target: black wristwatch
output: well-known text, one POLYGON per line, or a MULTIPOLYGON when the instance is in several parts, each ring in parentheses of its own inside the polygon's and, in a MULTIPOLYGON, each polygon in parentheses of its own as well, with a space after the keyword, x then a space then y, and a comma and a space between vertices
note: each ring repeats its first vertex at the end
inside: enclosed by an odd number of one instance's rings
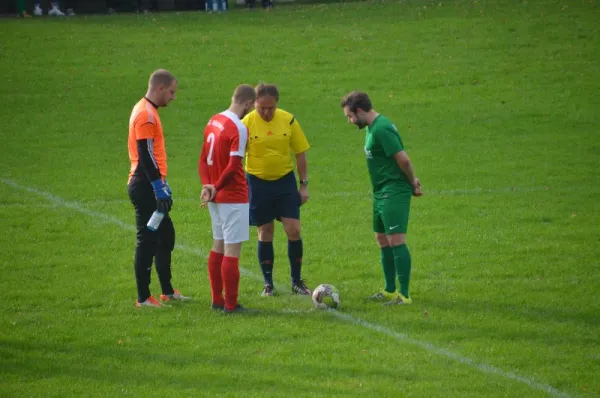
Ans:
POLYGON ((305 180, 301 180, 299 181, 300 185, 308 185, 308 179, 303 179, 305 180))

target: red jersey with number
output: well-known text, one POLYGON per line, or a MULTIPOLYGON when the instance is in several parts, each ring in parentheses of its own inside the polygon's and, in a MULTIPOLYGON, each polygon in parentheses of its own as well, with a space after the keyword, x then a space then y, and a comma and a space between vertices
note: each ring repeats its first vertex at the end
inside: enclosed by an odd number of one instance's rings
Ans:
MULTIPOLYGON (((208 170, 209 181, 201 181, 205 184, 215 184, 219 179, 228 165, 231 157, 236 156, 243 158, 245 154, 248 137, 248 130, 236 114, 228 110, 212 117, 205 128, 203 145, 200 160, 208 170)), ((231 177, 226 184, 218 191, 214 203, 248 203, 248 189, 242 162, 231 177)))

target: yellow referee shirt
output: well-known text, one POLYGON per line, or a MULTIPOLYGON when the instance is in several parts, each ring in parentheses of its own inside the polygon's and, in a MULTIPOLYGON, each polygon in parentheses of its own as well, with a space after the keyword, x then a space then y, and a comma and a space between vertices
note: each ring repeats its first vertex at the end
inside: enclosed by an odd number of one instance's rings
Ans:
POLYGON ((294 162, 292 155, 304 152, 310 148, 304 133, 300 125, 293 115, 281 109, 276 109, 273 119, 269 122, 264 121, 256 111, 251 112, 243 118, 242 122, 248 129, 248 140, 246 156, 246 172, 265 180, 277 180, 293 170, 294 162))

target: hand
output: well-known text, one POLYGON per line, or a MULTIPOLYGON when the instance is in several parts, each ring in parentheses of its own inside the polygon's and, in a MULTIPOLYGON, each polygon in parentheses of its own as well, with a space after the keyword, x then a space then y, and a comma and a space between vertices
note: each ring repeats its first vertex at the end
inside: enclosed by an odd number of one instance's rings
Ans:
POLYGON ((172 198, 172 192, 171 188, 166 179, 165 178, 164 182, 167 190, 169 194, 172 198))
POLYGON ((301 185, 299 189, 299 192, 301 200, 301 205, 305 204, 308 200, 309 198, 308 191, 308 187, 305 185, 301 185))
POLYGON ((418 178, 415 178, 412 183, 412 192, 413 196, 418 197, 423 195, 423 194, 420 181, 418 178))
POLYGON ((172 204, 172 199, 170 191, 165 184, 160 178, 156 180, 151 182, 154 192, 156 199, 157 207, 157 211, 166 214, 171 210, 172 204))
POLYGON ((208 205, 206 204, 214 199, 217 193, 217 191, 213 184, 207 184, 202 187, 201 195, 201 207, 204 207, 208 205))

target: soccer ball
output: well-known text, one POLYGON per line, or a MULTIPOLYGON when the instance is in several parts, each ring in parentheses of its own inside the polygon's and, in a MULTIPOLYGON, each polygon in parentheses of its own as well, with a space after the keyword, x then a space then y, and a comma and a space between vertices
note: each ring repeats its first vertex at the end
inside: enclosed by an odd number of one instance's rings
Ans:
POLYGON ((338 290, 333 285, 327 284, 321 284, 314 289, 312 295, 312 299, 313 303, 316 308, 324 309, 331 308, 339 308, 341 303, 338 290))

